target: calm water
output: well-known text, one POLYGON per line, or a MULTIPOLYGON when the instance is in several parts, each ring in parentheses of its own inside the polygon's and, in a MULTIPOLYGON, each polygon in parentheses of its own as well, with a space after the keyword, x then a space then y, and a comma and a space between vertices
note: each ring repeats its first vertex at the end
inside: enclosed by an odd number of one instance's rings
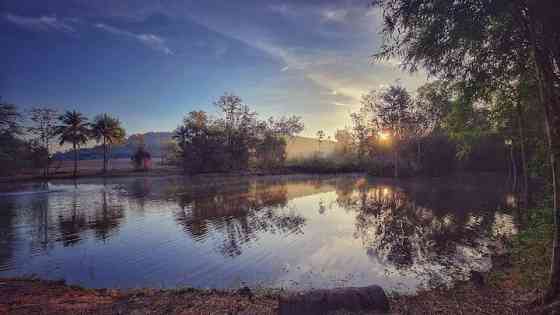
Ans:
POLYGON ((409 292, 421 287, 448 284, 468 276, 471 270, 484 271, 491 267, 491 253, 517 230, 507 208, 515 203, 515 198, 506 192, 504 182, 493 177, 432 179, 397 181, 350 176, 325 177, 309 176, 212 179, 193 182, 181 177, 102 179, 86 179, 78 181, 54 181, 47 184, 22 184, 17 187, 2 187, 0 195, 0 277, 30 275, 53 279, 66 279, 69 283, 95 287, 165 287, 188 286, 208 288, 235 288, 243 285, 297 289, 378 284, 390 291, 409 292))

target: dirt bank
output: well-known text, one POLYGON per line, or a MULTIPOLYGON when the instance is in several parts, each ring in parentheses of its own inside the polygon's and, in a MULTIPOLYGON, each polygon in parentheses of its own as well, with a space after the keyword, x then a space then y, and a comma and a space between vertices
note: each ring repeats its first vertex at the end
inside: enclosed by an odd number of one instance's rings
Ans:
MULTIPOLYGON (((167 290, 147 289, 125 291, 108 289, 88 289, 66 285, 62 282, 20 279, 1 279, 0 284, 0 314, 209 314, 278 314, 278 295, 269 293, 249 293, 242 291, 227 291, 184 289, 171 289, 167 290)), ((451 290, 434 290, 422 292, 415 296, 391 297, 391 314, 536 314, 525 309, 525 305, 535 297, 532 293, 520 289, 503 287, 478 287, 466 282, 451 290)), ((349 314, 341 311, 335 314, 349 314)), ((375 314, 366 312, 360 314, 375 314)))
POLYGON ((262 294, 248 295, 243 292, 185 289, 164 290, 146 289, 125 291, 106 289, 86 289, 74 286, 68 286, 61 282, 13 279, 1 279, 0 284, 0 314, 165 314, 275 314, 278 306, 276 297, 262 294))

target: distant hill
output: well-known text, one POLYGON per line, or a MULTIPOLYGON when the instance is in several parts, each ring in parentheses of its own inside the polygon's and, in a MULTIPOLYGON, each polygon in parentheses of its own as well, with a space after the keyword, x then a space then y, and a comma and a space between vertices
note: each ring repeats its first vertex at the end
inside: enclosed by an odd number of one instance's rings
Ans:
MULTIPOLYGON (((138 146, 139 141, 138 139, 142 136, 145 147, 152 157, 161 157, 162 153, 162 146, 166 143, 172 140, 172 132, 149 132, 142 134, 134 134, 128 137, 123 144, 112 146, 111 153, 112 158, 130 158, 138 146)), ((86 160, 95 159, 103 159, 103 151, 100 145, 95 146, 90 148, 84 148, 80 150, 80 159, 86 160)), ((55 154, 54 157, 57 160, 69 160, 73 159, 73 155, 71 151, 61 152, 55 154)))
MULTIPOLYGON (((111 154, 113 158, 130 158, 138 146, 139 138, 143 136, 143 140, 146 150, 154 157, 162 157, 162 146, 166 143, 172 141, 173 132, 149 132, 142 134, 134 134, 128 137, 124 144, 113 146, 111 154)), ((287 159, 308 157, 319 152, 323 155, 327 155, 333 153, 336 142, 329 140, 325 140, 320 143, 317 139, 298 136, 290 138, 287 142, 287 159)), ((84 160, 97 159, 102 159, 103 153, 101 146, 95 146, 91 148, 84 148, 80 150, 80 158, 84 160)), ((54 157, 57 160, 72 160, 73 156, 72 151, 56 153, 54 157)))
POLYGON ((299 136, 295 136, 290 139, 288 139, 286 151, 287 151, 287 159, 298 158, 302 158, 309 157, 315 154, 319 153, 322 155, 329 155, 333 153, 335 149, 336 142, 331 140, 324 140, 320 142, 314 138, 303 137, 299 136))

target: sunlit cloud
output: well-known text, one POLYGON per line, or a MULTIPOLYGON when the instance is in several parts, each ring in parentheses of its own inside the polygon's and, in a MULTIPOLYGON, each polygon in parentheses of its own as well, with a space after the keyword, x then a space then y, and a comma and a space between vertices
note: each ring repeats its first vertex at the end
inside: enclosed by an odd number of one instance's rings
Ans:
POLYGON ((3 15, 4 19, 25 29, 33 31, 56 31, 68 33, 75 33, 75 30, 70 24, 63 21, 54 16, 28 17, 21 16, 8 13, 3 15))
POLYGON ((135 33, 102 23, 99 23, 95 25, 98 28, 115 35, 121 36, 127 38, 133 39, 154 50, 161 52, 167 55, 173 55, 174 52, 166 45, 165 39, 157 35, 144 33, 140 34, 135 33))
POLYGON ((166 58, 166 66, 171 74, 184 68, 189 70, 176 75, 170 83, 190 77, 190 72, 199 73, 201 85, 208 81, 208 91, 200 90, 200 96, 193 97, 175 91, 166 93, 165 104, 206 102, 203 97, 215 97, 218 89, 233 89, 265 115, 289 112, 303 116, 306 121, 306 133, 312 135, 319 129, 331 133, 349 123, 348 112, 357 110, 363 94, 402 78, 402 85, 411 91, 424 82, 420 75, 412 76, 399 70, 400 60, 396 59, 374 62, 371 57, 382 43, 379 30, 382 20, 381 12, 368 5, 368 1, 348 0, 337 2, 315 1, 279 0, 263 2, 242 1, 238 3, 218 5, 214 2, 171 1, 167 2, 141 0, 125 3, 70 0, 80 2, 80 10, 56 10, 49 8, 43 12, 57 12, 57 17, 30 18, 5 15, 0 16, 14 24, 43 31, 48 30, 80 33, 83 37, 91 35, 82 31, 89 27, 107 33, 124 42, 129 41, 166 55, 179 55, 186 58, 166 58), (237 76, 238 71, 249 71, 247 78, 237 76), (240 8, 235 16, 231 16, 231 7, 240 8), (218 59, 219 64, 206 63, 211 58, 218 59), (81 22, 73 22, 68 16, 81 18, 81 22))

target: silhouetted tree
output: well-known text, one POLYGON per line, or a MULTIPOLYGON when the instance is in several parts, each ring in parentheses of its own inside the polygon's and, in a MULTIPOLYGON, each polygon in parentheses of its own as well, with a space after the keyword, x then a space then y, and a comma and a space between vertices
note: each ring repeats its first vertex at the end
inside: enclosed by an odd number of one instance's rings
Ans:
POLYGON ((317 131, 316 135, 318 142, 318 150, 320 153, 321 148, 321 144, 324 140, 325 138, 325 134, 323 130, 318 130, 320 131, 317 131))
POLYGON ((377 129, 390 134, 394 155, 394 176, 399 178, 399 165, 400 153, 402 145, 414 135, 417 125, 413 112, 413 100, 407 91, 403 87, 397 86, 390 86, 387 90, 380 93, 373 99, 371 106, 374 112, 374 119, 377 129))
POLYGON ((113 144, 121 143, 125 137, 125 131, 118 119, 113 117, 106 113, 95 117, 92 127, 92 134, 98 143, 102 141, 103 149, 103 172, 106 172, 108 168, 110 149, 113 144))
POLYGON ((56 132, 59 136, 60 141, 60 145, 64 145, 66 143, 71 143, 72 145, 74 156, 74 161, 73 176, 76 176, 78 171, 79 151, 81 145, 86 144, 91 133, 90 126, 86 117, 82 113, 75 111, 66 111, 65 114, 58 118, 62 125, 57 126, 56 132))
POLYGON ((303 130, 303 124, 298 116, 284 117, 278 119, 270 118, 264 121, 258 121, 256 112, 252 111, 248 106, 243 104, 241 98, 230 94, 226 94, 214 103, 220 110, 221 117, 211 119, 205 111, 192 111, 186 115, 181 125, 175 130, 173 138, 177 144, 184 168, 188 173, 215 171, 248 170, 250 166, 249 162, 255 160, 254 166, 270 169, 283 166, 285 159, 286 138, 290 138, 303 130))
POLYGON ((441 78, 466 80, 467 95, 478 96, 498 84, 518 80, 520 75, 531 73, 537 83, 538 102, 544 112, 553 190, 553 202, 555 227, 549 289, 546 295, 548 301, 560 295, 560 171, 558 164, 560 160, 560 74, 558 67, 560 60, 560 11, 553 9, 557 7, 557 1, 551 0, 536 1, 530 0, 467 1, 405 0, 374 0, 373 5, 382 9, 384 26, 385 41, 377 57, 381 59, 385 58, 400 57, 404 68, 415 70, 422 66, 430 73, 441 78))
POLYGON ((41 159, 44 161, 43 173, 44 177, 49 175, 49 167, 51 159, 51 153, 50 149, 52 140, 56 137, 56 124, 58 117, 58 111, 55 109, 44 107, 37 107, 30 110, 30 114, 31 126, 27 128, 31 134, 35 136, 35 141, 42 149, 35 151, 38 152, 43 152, 45 156, 41 159))
POLYGON ((10 134, 12 135, 21 133, 21 114, 17 112, 17 108, 15 105, 6 103, 0 102, 0 134, 10 134))

